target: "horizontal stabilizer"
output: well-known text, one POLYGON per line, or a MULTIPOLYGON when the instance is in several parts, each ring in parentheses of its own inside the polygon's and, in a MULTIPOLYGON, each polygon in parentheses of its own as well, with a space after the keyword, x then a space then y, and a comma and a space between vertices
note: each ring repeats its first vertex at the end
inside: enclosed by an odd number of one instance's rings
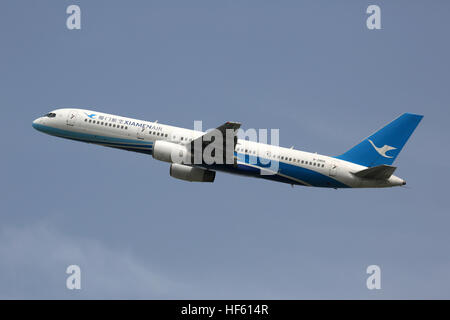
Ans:
POLYGON ((372 167, 353 173, 356 176, 361 178, 379 180, 385 180, 389 179, 396 169, 396 167, 388 165, 380 165, 378 166, 372 167))

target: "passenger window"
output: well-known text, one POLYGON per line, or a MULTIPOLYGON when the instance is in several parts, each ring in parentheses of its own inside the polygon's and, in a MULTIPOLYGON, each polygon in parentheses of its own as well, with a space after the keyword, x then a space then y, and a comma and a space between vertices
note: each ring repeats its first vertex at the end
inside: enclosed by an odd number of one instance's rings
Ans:
POLYGON ((125 126, 125 130, 127 130, 127 128, 129 127, 125 126))
POLYGON ((91 123, 91 120, 89 120, 89 123, 91 123))

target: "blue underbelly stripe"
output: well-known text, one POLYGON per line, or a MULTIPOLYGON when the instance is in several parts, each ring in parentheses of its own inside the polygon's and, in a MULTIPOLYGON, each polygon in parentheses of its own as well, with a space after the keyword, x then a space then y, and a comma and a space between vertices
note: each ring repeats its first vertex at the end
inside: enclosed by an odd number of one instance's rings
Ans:
MULTIPOLYGON (((335 179, 316 171, 310 169, 287 163, 279 161, 279 167, 278 172, 284 175, 304 182, 313 186, 320 187, 343 188, 350 188, 347 185, 335 179)), ((250 166, 244 164, 250 164, 250 160, 249 156, 241 153, 235 153, 238 160, 243 162, 241 169, 247 171, 253 172, 259 174, 259 169, 250 166)), ((257 163, 253 164, 263 168, 270 168, 270 164, 263 164, 258 160, 262 158, 262 162, 266 163, 269 161, 275 161, 270 159, 258 157, 257 163)), ((265 177, 262 174, 261 177, 265 177)), ((297 183, 301 184, 300 182, 297 183)))
POLYGON ((85 142, 103 144, 110 144, 115 146, 134 147, 148 148, 152 148, 154 142, 148 141, 143 141, 131 139, 118 138, 77 132, 55 128, 47 126, 41 125, 35 125, 37 129, 43 132, 53 135, 61 137, 85 142))
MULTIPOLYGON (((283 162, 279 162, 279 168, 278 172, 286 177, 279 175, 260 175, 260 170, 249 165, 250 161, 249 156, 241 153, 235 153, 239 161, 243 162, 231 171, 239 172, 245 174, 282 182, 297 184, 303 184, 302 181, 313 186, 321 187, 344 188, 350 188, 341 182, 326 175, 310 169, 283 162), (295 179, 297 180, 290 180, 289 177, 295 179)), ((55 128, 38 124, 32 125, 38 130, 53 135, 79 141, 98 144, 110 147, 118 148, 126 150, 150 154, 152 153, 153 141, 142 141, 137 139, 127 139, 77 132, 55 128)), ((270 168, 270 161, 276 161, 275 160, 258 157, 258 162, 253 165, 263 168, 270 168), (264 162, 269 164, 265 164, 261 163, 260 159, 264 162)), ((225 166, 217 166, 216 170, 224 170, 225 166)))

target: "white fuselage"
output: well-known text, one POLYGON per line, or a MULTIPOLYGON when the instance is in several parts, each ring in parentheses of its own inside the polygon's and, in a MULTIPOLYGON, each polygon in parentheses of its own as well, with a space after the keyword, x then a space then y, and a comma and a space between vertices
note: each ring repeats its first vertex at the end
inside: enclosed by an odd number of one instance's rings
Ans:
MULTIPOLYGON (((234 152, 237 159, 237 166, 215 166, 214 170, 258 177, 291 184, 320 187, 339 188, 390 187, 406 184, 403 180, 393 175, 387 180, 362 179, 352 174, 367 167, 332 157, 271 145, 238 139, 234 152), (250 156, 278 162, 277 171, 270 175, 261 175, 262 168, 248 160, 250 156)), ((203 132, 152 122, 134 119, 83 109, 58 109, 33 121, 33 127, 38 130, 56 136, 91 143, 143 153, 151 155, 156 141, 162 140, 177 144, 185 144, 203 135, 203 132)))

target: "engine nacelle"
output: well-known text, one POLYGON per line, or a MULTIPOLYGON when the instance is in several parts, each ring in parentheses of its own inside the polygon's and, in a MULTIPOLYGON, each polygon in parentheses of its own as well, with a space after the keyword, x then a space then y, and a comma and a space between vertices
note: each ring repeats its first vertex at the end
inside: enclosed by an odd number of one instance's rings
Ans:
POLYGON ((175 163, 170 165, 170 176, 179 179, 194 182, 214 182, 216 172, 214 171, 204 169, 175 163))
POLYGON ((188 151, 185 146, 161 140, 158 140, 154 143, 152 155, 154 159, 166 162, 173 163, 186 163, 190 156, 188 151))

